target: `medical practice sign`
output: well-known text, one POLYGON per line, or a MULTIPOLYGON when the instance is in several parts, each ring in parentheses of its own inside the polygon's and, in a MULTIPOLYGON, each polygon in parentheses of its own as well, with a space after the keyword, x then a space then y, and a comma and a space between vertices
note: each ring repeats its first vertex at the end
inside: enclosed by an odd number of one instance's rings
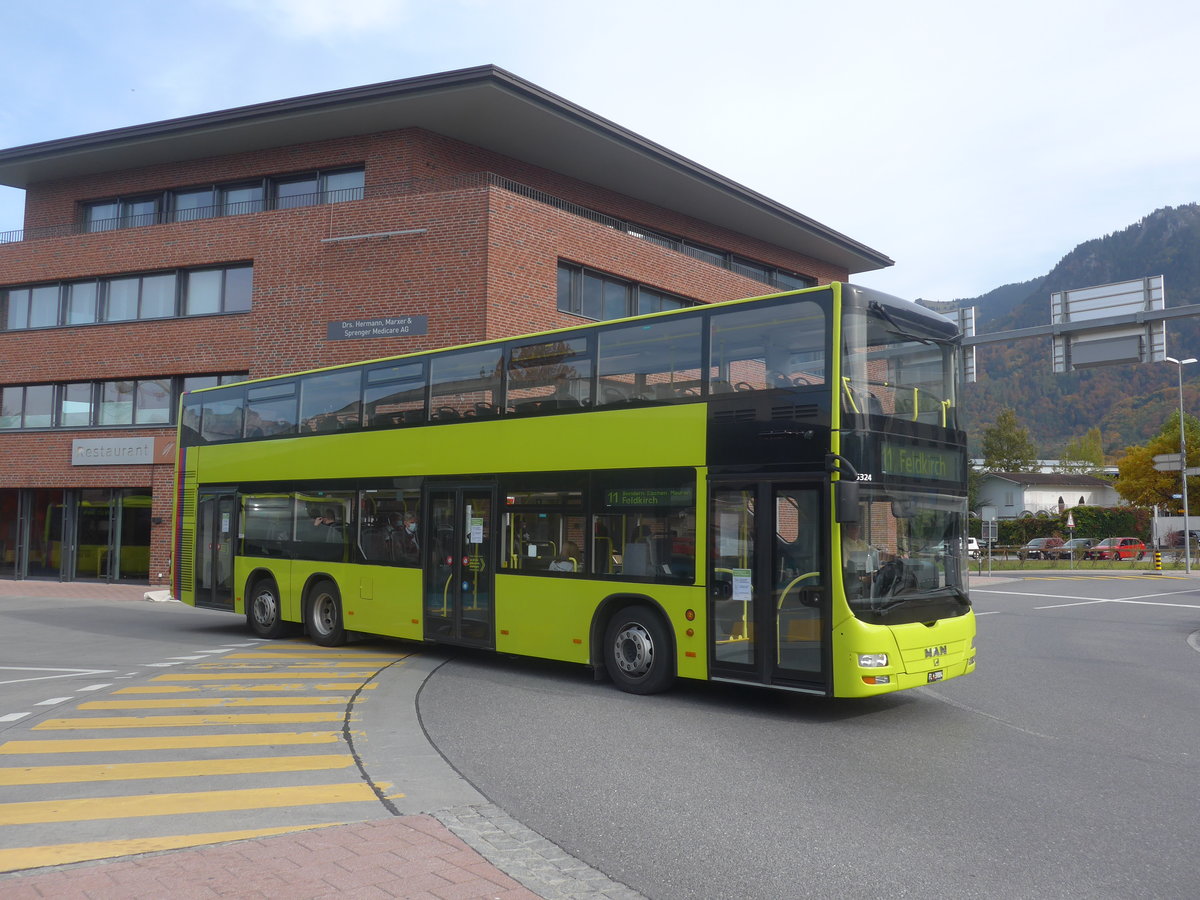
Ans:
POLYGON ((337 340, 389 338, 427 335, 427 315, 412 315, 410 316, 392 316, 364 319, 342 320, 327 323, 327 340, 337 340))

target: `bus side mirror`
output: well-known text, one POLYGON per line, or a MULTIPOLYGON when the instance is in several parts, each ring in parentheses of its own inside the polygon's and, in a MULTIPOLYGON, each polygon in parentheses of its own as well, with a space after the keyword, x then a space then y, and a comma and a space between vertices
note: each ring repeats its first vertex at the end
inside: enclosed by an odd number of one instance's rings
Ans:
POLYGON ((836 517, 839 523, 848 524, 860 522, 859 489, 859 484, 854 481, 839 480, 835 485, 836 517))

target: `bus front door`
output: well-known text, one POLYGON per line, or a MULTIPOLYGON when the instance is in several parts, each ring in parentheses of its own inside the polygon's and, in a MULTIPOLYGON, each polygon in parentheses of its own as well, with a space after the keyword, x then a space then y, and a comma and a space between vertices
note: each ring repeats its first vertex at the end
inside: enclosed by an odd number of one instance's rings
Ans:
POLYGON ((491 486, 455 486, 437 485, 429 488, 424 508, 426 512, 424 551, 424 635, 428 639, 490 648, 494 646, 493 573, 493 547, 495 491, 491 486))
POLYGON ((828 579, 826 571, 828 518, 820 484, 759 482, 731 484, 714 483, 712 491, 712 570, 710 574, 710 665, 713 678, 776 685, 824 695, 831 691, 829 652, 828 579))
POLYGON ((237 495, 233 493, 202 493, 198 497, 194 589, 196 606, 226 610, 234 609, 233 574, 234 552, 238 509, 237 495))

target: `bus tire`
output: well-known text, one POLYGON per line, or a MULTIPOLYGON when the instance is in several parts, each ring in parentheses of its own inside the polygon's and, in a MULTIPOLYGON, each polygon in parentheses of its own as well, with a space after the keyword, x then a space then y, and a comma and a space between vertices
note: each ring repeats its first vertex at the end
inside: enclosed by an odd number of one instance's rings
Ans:
POLYGON ((287 623, 283 620, 278 587, 271 578, 261 578, 254 583, 249 593, 246 614, 248 626, 256 636, 266 639, 277 639, 283 636, 287 629, 287 623))
POLYGON ((609 621, 605 631, 604 648, 604 662, 612 681, 623 691, 638 694, 648 694, 660 692, 670 687, 675 678, 673 654, 669 635, 660 617, 649 607, 638 605, 624 608, 615 613, 609 621))
POLYGON ((307 614, 306 624, 309 635, 313 642, 321 646, 328 647, 340 646, 345 643, 345 635, 341 601, 336 585, 331 580, 322 580, 313 585, 306 608, 307 614))

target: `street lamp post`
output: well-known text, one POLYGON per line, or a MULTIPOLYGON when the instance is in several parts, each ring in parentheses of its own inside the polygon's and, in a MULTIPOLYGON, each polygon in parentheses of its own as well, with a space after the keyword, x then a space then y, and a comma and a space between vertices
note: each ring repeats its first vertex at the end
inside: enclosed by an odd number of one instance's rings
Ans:
POLYGON ((1183 538, 1185 550, 1185 573, 1191 575, 1190 540, 1190 530, 1188 509, 1187 461, 1184 425, 1184 414, 1182 384, 1182 366, 1198 362, 1197 358, 1190 358, 1181 360, 1166 356, 1164 360, 1177 365, 1178 383, 1180 445, 1183 516, 1183 538))

